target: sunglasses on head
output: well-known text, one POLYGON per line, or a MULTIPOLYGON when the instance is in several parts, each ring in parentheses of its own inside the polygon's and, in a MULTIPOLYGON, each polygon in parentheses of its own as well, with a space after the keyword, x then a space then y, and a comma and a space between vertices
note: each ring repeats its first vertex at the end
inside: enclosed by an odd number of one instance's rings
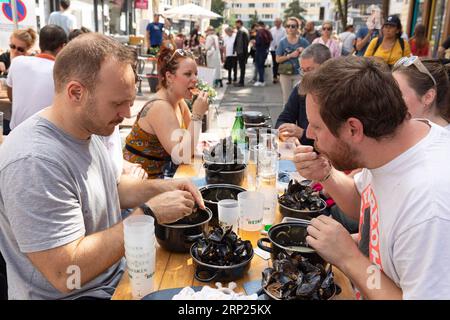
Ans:
POLYGON ((419 56, 412 56, 408 57, 404 57, 400 59, 394 64, 393 71, 397 69, 402 66, 404 67, 408 67, 412 65, 414 65, 418 70, 420 72, 424 74, 428 75, 433 82, 435 87, 436 86, 437 86, 436 80, 418 57, 419 56))
POLYGON ((189 51, 188 51, 181 49, 176 49, 169 60, 169 62, 172 61, 177 54, 180 56, 193 58, 193 54, 189 51))
POLYGON ((287 24, 286 26, 287 28, 296 29, 298 28, 298 26, 294 24, 287 24))
POLYGON ((25 48, 17 46, 13 44, 9 44, 10 49, 19 51, 19 52, 23 53, 27 50, 25 48))

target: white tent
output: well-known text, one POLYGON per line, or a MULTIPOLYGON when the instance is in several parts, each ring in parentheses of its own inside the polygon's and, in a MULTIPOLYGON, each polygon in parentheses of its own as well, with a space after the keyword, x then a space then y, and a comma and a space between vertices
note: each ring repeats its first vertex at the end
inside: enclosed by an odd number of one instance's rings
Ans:
POLYGON ((211 11, 191 3, 188 4, 172 8, 163 12, 164 17, 175 19, 186 20, 211 19, 216 19, 221 17, 221 16, 211 11))

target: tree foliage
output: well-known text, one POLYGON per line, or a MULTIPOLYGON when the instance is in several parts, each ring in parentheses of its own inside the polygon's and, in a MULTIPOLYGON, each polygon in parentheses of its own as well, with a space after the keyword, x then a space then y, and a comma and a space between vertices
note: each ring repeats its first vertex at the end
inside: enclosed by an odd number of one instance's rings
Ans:
POLYGON ((299 0, 295 0, 291 2, 285 10, 284 13, 284 18, 286 19, 290 17, 295 17, 301 20, 305 20, 302 15, 302 13, 307 12, 305 11, 307 10, 302 7, 301 6, 299 0))
MULTIPOLYGON (((226 6, 226 2, 222 0, 212 0, 211 3, 211 11, 212 11, 222 16, 223 17, 224 11, 226 6)), ((211 20, 210 23, 213 27, 217 28, 219 26, 223 23, 223 18, 219 18, 217 19, 211 20)))

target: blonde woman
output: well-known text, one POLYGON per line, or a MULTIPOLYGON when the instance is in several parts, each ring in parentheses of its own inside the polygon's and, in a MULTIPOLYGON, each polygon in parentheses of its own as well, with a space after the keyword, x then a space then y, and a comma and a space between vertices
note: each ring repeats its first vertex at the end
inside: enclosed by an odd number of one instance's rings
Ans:
POLYGON ((300 36, 299 29, 300 24, 298 19, 294 17, 289 17, 285 26, 287 36, 280 41, 276 51, 276 62, 279 63, 278 72, 280 75, 280 81, 283 99, 283 106, 287 103, 290 94, 295 86, 300 80, 300 73, 299 56, 304 49, 309 46, 309 42, 304 37, 300 36))
POLYGON ((329 21, 325 21, 322 25, 322 30, 321 37, 317 38, 312 42, 315 43, 319 43, 325 45, 329 48, 331 53, 331 57, 334 58, 341 56, 341 50, 338 41, 332 38, 333 26, 331 22, 329 21))
POLYGON ((9 46, 10 50, 0 55, 0 74, 6 74, 11 64, 11 60, 18 56, 25 55, 30 55, 33 47, 36 41, 37 33, 31 28, 16 30, 12 33, 10 37, 9 46))

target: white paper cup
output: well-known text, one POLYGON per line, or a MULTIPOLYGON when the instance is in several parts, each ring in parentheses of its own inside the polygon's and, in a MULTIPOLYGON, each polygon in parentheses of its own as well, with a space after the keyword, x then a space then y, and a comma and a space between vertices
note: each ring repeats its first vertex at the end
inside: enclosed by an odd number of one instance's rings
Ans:
POLYGON ((218 216, 219 222, 221 226, 232 226, 235 233, 239 232, 238 231, 239 221, 239 205, 237 200, 227 199, 218 201, 218 216))
POLYGON ((257 231, 262 228, 263 214, 264 196, 262 193, 255 191, 246 191, 238 194, 239 214, 239 228, 246 231, 257 231))

